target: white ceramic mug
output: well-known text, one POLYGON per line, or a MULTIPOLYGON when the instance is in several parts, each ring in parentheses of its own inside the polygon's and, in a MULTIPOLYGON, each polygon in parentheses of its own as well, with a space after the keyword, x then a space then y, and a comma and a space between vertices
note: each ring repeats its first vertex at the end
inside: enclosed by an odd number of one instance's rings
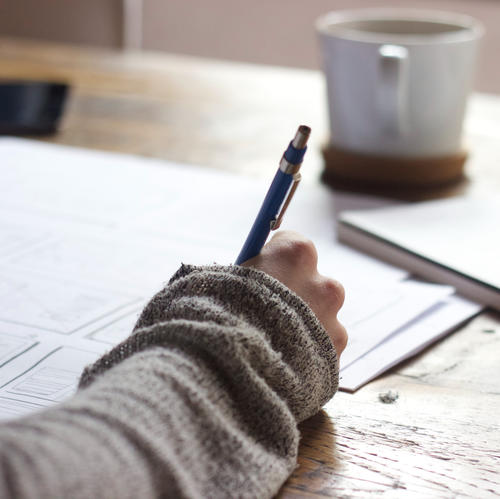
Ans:
POLYGON ((439 157, 455 154, 461 150, 462 126, 467 98, 472 84, 478 42, 483 32, 483 26, 472 17, 453 13, 407 9, 390 9, 383 8, 331 12, 317 19, 316 27, 319 37, 327 84, 332 146, 353 152, 383 156, 420 157, 439 157))

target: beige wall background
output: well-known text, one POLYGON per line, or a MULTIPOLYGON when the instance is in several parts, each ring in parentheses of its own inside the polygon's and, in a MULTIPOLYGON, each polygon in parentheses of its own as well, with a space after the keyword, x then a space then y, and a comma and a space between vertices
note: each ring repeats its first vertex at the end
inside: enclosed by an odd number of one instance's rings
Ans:
POLYGON ((476 90, 500 93, 500 65, 497 61, 500 48, 500 0, 394 0, 390 2, 373 0, 255 0, 251 2, 240 0, 0 0, 0 35, 35 38, 81 44, 97 45, 109 47, 167 51, 177 53, 258 63, 319 69, 320 64, 313 24, 319 15, 334 9, 372 7, 406 7, 448 10, 472 15, 482 21, 486 28, 477 73, 476 90))

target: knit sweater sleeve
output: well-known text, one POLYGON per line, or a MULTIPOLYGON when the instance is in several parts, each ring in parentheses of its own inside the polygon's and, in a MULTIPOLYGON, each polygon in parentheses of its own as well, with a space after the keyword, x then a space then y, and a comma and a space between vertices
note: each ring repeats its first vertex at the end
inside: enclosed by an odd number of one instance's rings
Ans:
POLYGON ((77 394, 64 404, 0 427, 0 497, 95 498, 204 497, 272 497, 295 468, 299 441, 297 423, 312 415, 333 396, 338 384, 337 356, 328 335, 305 302, 274 279, 259 271, 242 267, 202 267, 182 266, 169 283, 145 308, 131 336, 87 369, 82 376, 77 394))

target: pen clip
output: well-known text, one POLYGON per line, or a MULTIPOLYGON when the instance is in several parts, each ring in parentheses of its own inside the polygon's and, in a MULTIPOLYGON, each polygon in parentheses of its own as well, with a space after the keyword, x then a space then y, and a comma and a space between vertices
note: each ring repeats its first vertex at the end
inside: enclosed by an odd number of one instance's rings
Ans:
POLYGON ((270 230, 277 230, 280 226, 284 215, 287 209, 296 190, 301 179, 301 174, 297 172, 293 176, 293 183, 291 187, 288 195, 285 201, 282 206, 281 210, 276 219, 272 220, 270 223, 270 230))

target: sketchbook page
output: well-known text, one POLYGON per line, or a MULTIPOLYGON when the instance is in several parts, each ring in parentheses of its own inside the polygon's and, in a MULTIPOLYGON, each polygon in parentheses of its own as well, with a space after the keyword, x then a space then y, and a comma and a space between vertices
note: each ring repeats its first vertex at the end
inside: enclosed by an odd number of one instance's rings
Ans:
POLYGON ((456 296, 451 296, 442 300, 419 317, 417 321, 412 322, 396 332, 383 342, 350 365, 341 369, 340 378, 340 389, 348 391, 354 391, 397 364, 421 351, 431 344, 449 333, 481 311, 482 307, 480 305, 456 296))

